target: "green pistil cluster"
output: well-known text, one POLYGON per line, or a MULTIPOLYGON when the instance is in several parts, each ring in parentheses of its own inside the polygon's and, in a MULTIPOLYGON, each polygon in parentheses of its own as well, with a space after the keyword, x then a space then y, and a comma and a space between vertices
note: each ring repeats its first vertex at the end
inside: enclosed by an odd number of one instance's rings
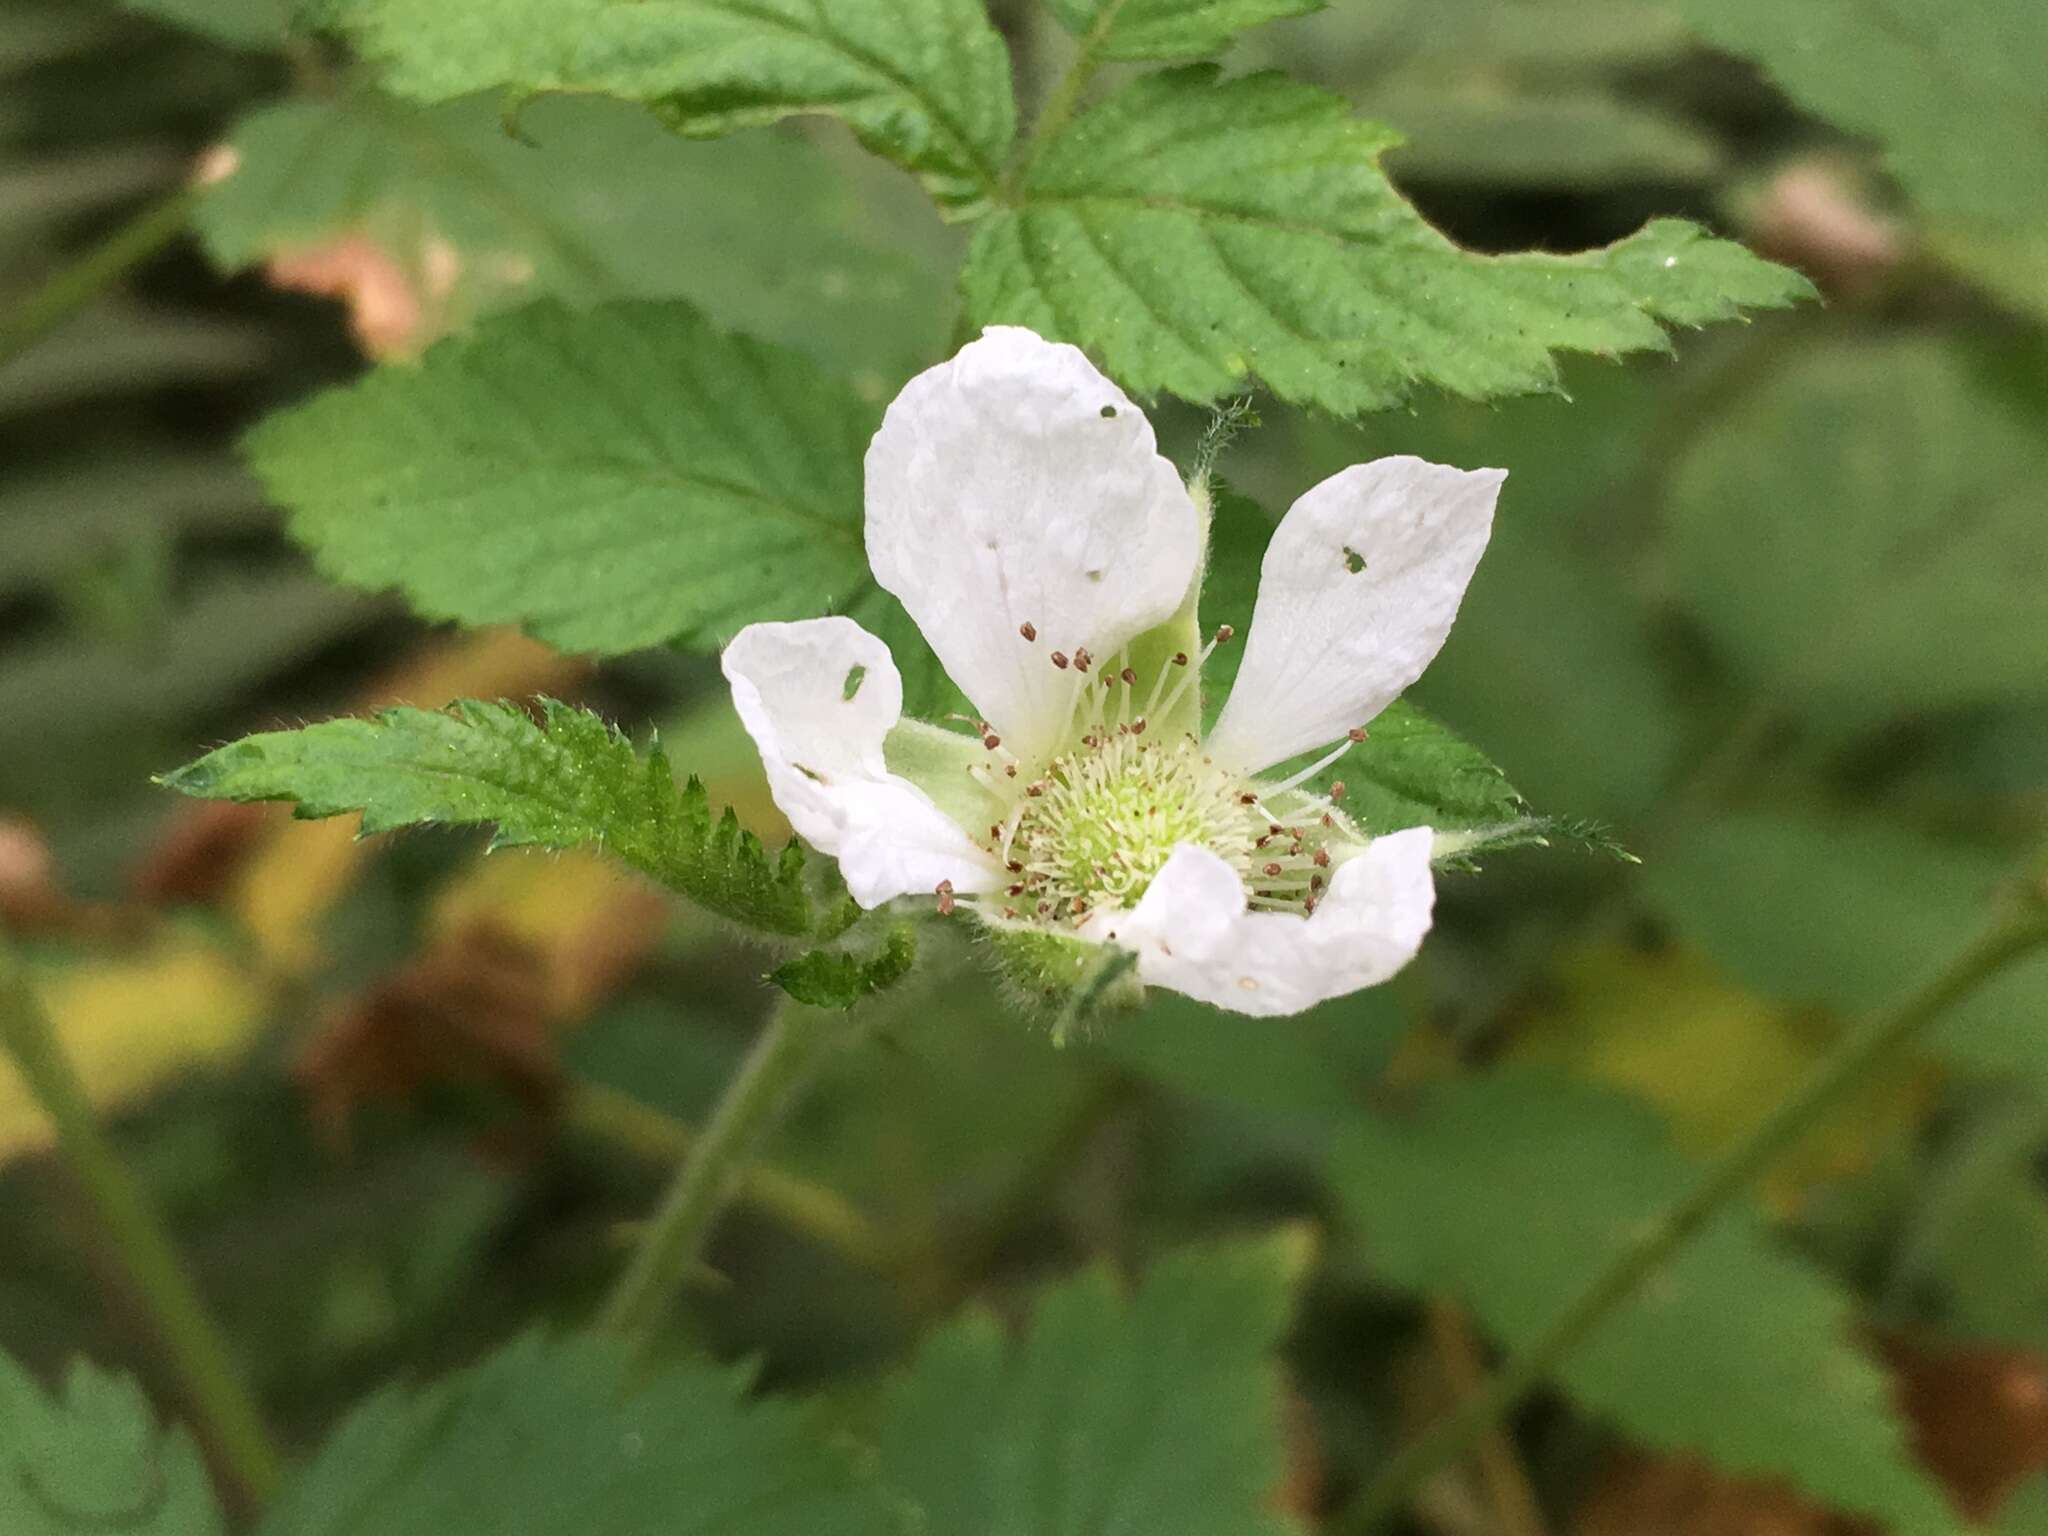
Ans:
POLYGON ((1232 780, 1217 770, 1191 739, 1166 744, 1125 730, 1086 737, 1077 749, 1055 760, 1028 789, 1004 856, 1017 879, 1010 896, 1032 915, 1075 919, 1104 904, 1127 908, 1135 903, 1179 843, 1195 843, 1212 849, 1234 864, 1247 864, 1262 828, 1232 780))
MULTIPOLYGON (((999 898, 984 898, 1007 919, 1076 927, 1099 909, 1131 909, 1180 845, 1204 847, 1233 867, 1253 909, 1311 913, 1327 884, 1335 854, 1357 840, 1356 830, 1337 812, 1333 801, 1297 786, 1337 756, 1277 785, 1245 778, 1218 766, 1191 734, 1164 739, 1148 730, 1148 715, 1169 713, 1216 646, 1232 637, 1225 625, 1191 667, 1186 654, 1176 654, 1161 669, 1141 706, 1137 674, 1119 658, 1096 673, 1087 651, 1049 653, 1048 662, 1075 679, 1069 718, 1074 744, 1034 770, 1008 753, 986 722, 976 722, 989 758, 969 771, 1010 808, 1003 821, 990 825, 986 844, 1012 877, 999 898)), ((1019 629, 1022 641, 1034 644, 1037 631, 1028 622, 1019 629)), ((952 907, 950 888, 941 887, 942 909, 952 907)))

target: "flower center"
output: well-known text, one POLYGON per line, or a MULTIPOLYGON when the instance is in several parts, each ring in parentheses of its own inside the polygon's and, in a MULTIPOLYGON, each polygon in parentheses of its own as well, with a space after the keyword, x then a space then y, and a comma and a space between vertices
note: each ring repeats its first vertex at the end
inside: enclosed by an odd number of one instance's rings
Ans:
POLYGON ((1201 845, 1237 870, 1254 907, 1302 912, 1312 908, 1330 862, 1324 825, 1313 815, 1297 826, 1276 818, 1255 784, 1218 768, 1193 739, 1161 740, 1113 724, 1083 737, 1078 746, 1052 760, 1028 786, 1006 823, 993 829, 991 846, 1013 875, 1004 914, 1075 925, 1098 907, 1131 908, 1180 844, 1201 845))

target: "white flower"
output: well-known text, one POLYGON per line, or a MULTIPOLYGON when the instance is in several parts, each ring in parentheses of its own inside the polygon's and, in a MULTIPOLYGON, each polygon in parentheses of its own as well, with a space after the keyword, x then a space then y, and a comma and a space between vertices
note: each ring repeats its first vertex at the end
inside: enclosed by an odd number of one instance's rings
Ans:
POLYGON ((1207 513, 1160 454, 1146 418, 1075 349, 1000 326, 909 384, 891 405, 866 457, 867 549, 877 581, 898 598, 982 718, 972 735, 901 718, 901 679, 885 644, 845 617, 748 626, 725 649, 722 665, 780 807, 802 838, 834 857, 863 907, 914 894, 968 906, 992 927, 1034 929, 1135 951, 1139 978, 1245 1014, 1284 1015, 1386 979, 1413 957, 1432 921, 1431 830, 1363 828, 1305 785, 1363 734, 1362 727, 1415 680, 1443 643, 1488 536, 1502 471, 1450 469, 1403 456, 1351 467, 1296 501, 1271 539, 1236 685, 1210 733, 1201 736, 1199 668, 1227 631, 1198 646, 1194 619, 1207 513), (1337 751, 1293 774, 1275 767, 1334 742, 1337 751))

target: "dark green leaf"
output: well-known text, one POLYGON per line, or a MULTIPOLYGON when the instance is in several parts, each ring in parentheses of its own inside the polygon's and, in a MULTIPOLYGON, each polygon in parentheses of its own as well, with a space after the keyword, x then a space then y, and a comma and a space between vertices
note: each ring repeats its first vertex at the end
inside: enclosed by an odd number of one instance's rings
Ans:
POLYGON ((746 1400, 747 1373, 700 1362, 670 1366, 645 1379, 629 1372, 622 1351, 596 1340, 550 1342, 529 1336, 474 1368, 421 1391, 387 1390, 358 1409, 286 1490, 260 1527, 261 1536, 578 1536, 588 1533, 660 1532, 662 1536, 821 1536, 903 1536, 905 1526, 890 1502, 814 1436, 801 1408, 773 1401, 746 1400))
MULTIPOLYGON (((1774 1247, 1755 1208, 1738 1206, 1704 1230, 1567 1358, 1558 1375, 1564 1390, 1638 1440, 1663 1449, 1699 1452, 1741 1476, 1786 1478, 1832 1505, 1887 1520, 1895 1531, 1946 1532, 1952 1525, 1942 1493, 1913 1462, 1883 1375, 1852 1343, 1850 1300, 1822 1277, 1774 1247)), ((1363 1120, 1336 1154, 1336 1178, 1377 1271, 1404 1289, 1454 1296, 1470 1304, 1488 1330, 1510 1346, 1526 1344, 1550 1324, 1604 1261, 1693 1184, 1698 1172, 1672 1150, 1654 1114, 1625 1098, 1538 1071, 1504 1069, 1441 1087, 1407 1117, 1363 1120)))
POLYGON ((557 89, 601 92, 652 105, 676 130, 692 136, 719 134, 807 111, 842 117, 867 147, 917 173, 940 204, 969 210, 990 195, 1015 128, 1008 55, 979 0, 834 0, 828 7, 805 0, 652 0, 623 6, 600 0, 339 0, 336 17, 369 56, 386 66, 385 85, 396 94, 430 102, 501 87, 520 94, 557 89))
POLYGON ((365 835, 417 824, 495 825, 493 846, 535 845, 560 849, 592 843, 709 909, 746 926, 786 934, 806 934, 813 921, 802 877, 803 855, 794 841, 774 859, 729 811, 714 821, 703 786, 693 779, 680 791, 657 744, 644 758, 619 731, 585 711, 544 699, 542 725, 511 704, 463 701, 444 713, 400 706, 370 719, 338 719, 295 730, 252 735, 217 749, 161 780, 170 788, 209 799, 294 801, 298 817, 315 818, 360 811, 365 835))
POLYGON ((196 1447, 183 1431, 160 1431, 144 1393, 132 1382, 102 1373, 82 1361, 73 1366, 58 1397, 50 1398, 16 1362, 0 1354, 0 1528, 10 1536, 81 1536, 118 1530, 128 1536, 220 1536, 225 1527, 196 1447))
POLYGON ((1105 1269, 1095 1268, 1041 1297, 1030 1328, 1013 1347, 995 1315, 977 1311, 937 1332, 886 1391, 881 1446, 883 1479, 924 1511, 929 1531, 994 1536, 1072 1536, 1113 1531, 1171 1532, 1175 1536, 1281 1536, 1297 1527, 1270 1511, 1269 1495, 1283 1473, 1279 1376, 1272 1352, 1287 1322, 1309 1250, 1304 1233, 1288 1232, 1268 1239, 1179 1252, 1159 1261, 1128 1298, 1105 1269))
POLYGON ((251 463, 328 575, 357 586, 399 585, 421 613, 474 625, 516 621, 562 649, 617 652, 677 641, 708 649, 750 620, 809 617, 871 594, 862 541, 862 457, 877 414, 849 388, 793 354, 715 330, 684 305, 620 303, 580 313, 540 304, 481 325, 473 338, 440 344, 416 368, 383 370, 266 421, 247 441, 251 463))

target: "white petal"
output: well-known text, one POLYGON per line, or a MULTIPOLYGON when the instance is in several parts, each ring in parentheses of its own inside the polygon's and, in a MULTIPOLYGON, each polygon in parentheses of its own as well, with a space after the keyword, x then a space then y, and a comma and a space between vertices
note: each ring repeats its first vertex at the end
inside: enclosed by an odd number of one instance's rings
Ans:
POLYGON ((1284 1016, 1389 979, 1413 958, 1431 924, 1434 896, 1430 865, 1431 831, 1413 828, 1376 838, 1363 852, 1339 866, 1312 916, 1249 911, 1241 882, 1231 866, 1206 849, 1187 844, 1176 849, 1133 910, 1118 921, 1104 919, 1100 936, 1139 953, 1139 978, 1228 1010, 1262 1016, 1284 1016))
POLYGON ((1066 720, 1077 674, 1054 668, 1049 655, 1086 649, 1099 660, 1174 613, 1193 581, 1200 556, 1200 519, 1174 467, 1157 453, 1153 432, 1141 412, 1076 349, 1013 327, 992 327, 949 361, 914 377, 892 403, 866 457, 866 543, 875 579, 902 601, 950 675, 1015 752, 1029 761, 1049 750, 1066 720))
POLYGON ((1256 606, 1236 684, 1207 744, 1217 758, 1251 773, 1331 741, 1368 722, 1416 680, 1443 644, 1491 530, 1494 507, 1505 470, 1465 471, 1402 455, 1351 467, 1317 485, 1297 500, 1275 532, 1264 557, 1256 606))
POLYGON ((963 894, 994 889, 1000 874, 997 863, 915 786, 886 770, 883 741, 901 715, 902 679, 884 643, 847 618, 830 617, 800 622, 754 624, 740 631, 720 657, 738 713, 760 752, 774 801, 806 843, 838 859, 850 893, 865 908, 902 894, 931 893, 943 879, 963 894))

